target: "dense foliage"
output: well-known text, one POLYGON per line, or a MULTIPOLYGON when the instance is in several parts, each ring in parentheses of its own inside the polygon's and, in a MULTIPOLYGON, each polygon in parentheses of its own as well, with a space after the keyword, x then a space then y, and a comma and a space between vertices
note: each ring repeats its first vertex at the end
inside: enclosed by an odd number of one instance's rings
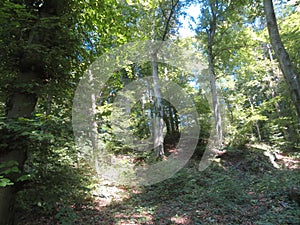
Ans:
MULTIPOLYGON (((299 120, 288 86, 271 44, 261 3, 254 1, 177 1, 73 0, 2 0, 0 4, 0 188, 0 201, 8 193, 17 194, 15 214, 19 224, 124 224, 127 219, 136 224, 299 224, 299 152, 299 120), (201 74, 191 74, 164 63, 157 63, 158 78, 164 82, 172 81, 184 90, 193 101, 198 114, 198 122, 201 127, 197 147, 189 164, 173 177, 161 183, 142 188, 114 187, 128 194, 118 202, 118 193, 107 194, 112 186, 97 175, 97 167, 86 160, 85 150, 76 145, 72 128, 72 101, 78 84, 86 69, 100 56, 118 46, 139 40, 168 40, 202 54, 210 67, 201 74), (204 173, 199 173, 197 166, 206 148, 215 125, 212 118, 222 119, 223 139, 213 164, 204 173), (179 37, 183 33, 181 25, 183 18, 190 21, 195 35, 184 40, 179 37), (216 100, 209 93, 213 86, 203 86, 207 77, 216 83, 216 100), (199 8, 197 17, 190 18, 186 10, 193 8, 199 8), (86 218, 93 214, 88 223, 81 218, 86 218), (112 199, 110 205, 102 199, 112 199), (218 101, 218 108, 213 104, 218 101), (143 215, 137 219, 136 214, 143 215)), ((114 72, 91 107, 93 115, 97 122, 94 126, 98 145, 91 144, 98 151, 107 153, 110 158, 134 166, 158 163, 173 153, 184 129, 185 125, 175 106, 163 98, 159 110, 156 103, 161 99, 153 96, 153 87, 148 85, 141 99, 126 111, 130 116, 124 116, 124 112, 117 111, 114 105, 117 96, 124 95, 122 91, 130 83, 153 73, 151 62, 139 63, 129 62, 127 66, 114 72), (163 143, 165 151, 165 156, 159 159, 154 151, 134 151, 140 146, 126 141, 126 135, 113 129, 116 120, 120 129, 128 130, 141 140, 147 140, 153 133, 152 121, 159 115, 158 110, 162 112, 162 118, 165 125, 163 143)), ((296 72, 295 79, 299 79, 300 69, 300 12, 299 2, 274 1, 281 37, 296 72)), ((0 205, 0 218, 4 213, 0 205)))

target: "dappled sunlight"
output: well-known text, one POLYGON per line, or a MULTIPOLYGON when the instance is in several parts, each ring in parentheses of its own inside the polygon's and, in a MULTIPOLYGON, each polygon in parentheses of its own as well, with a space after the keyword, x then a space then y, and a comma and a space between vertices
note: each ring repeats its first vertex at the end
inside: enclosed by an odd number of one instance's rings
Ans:
MULTIPOLYGON (((88 220, 90 225, 138 224, 182 224, 191 225, 199 223, 216 224, 214 223, 225 224, 230 223, 254 225, 266 220, 271 220, 274 224, 281 218, 293 222, 298 221, 300 213, 295 202, 289 197, 288 188, 299 181, 299 173, 292 170, 278 170, 273 167, 267 157, 265 162, 271 165, 256 170, 255 165, 264 165, 249 163, 237 164, 241 161, 245 161, 244 150, 230 149, 231 157, 227 154, 222 155, 218 162, 214 162, 207 170, 200 173, 197 169, 198 161, 192 161, 189 166, 184 168, 169 179, 157 184, 143 187, 115 186, 108 184, 98 184, 93 192, 94 198, 90 205, 83 205, 74 209, 78 217, 73 224, 82 224, 88 220), (279 218, 274 216, 280 213, 279 218)), ((254 151, 250 153, 253 159, 259 157, 260 152, 254 151)), ((44 219, 26 224, 47 224, 44 219)))
MULTIPOLYGON (((235 222, 237 224, 246 224, 253 225, 258 223, 261 218, 270 217, 280 212, 282 216, 295 214, 299 216, 295 203, 288 196, 286 189, 289 185, 285 187, 281 184, 283 179, 293 181, 299 180, 299 175, 291 171, 276 171, 266 157, 265 163, 269 163, 271 167, 265 167, 260 170, 255 169, 252 164, 245 163, 242 168, 237 167, 238 160, 243 160, 240 155, 239 151, 235 152, 231 150, 232 154, 237 156, 230 158, 220 158, 218 163, 214 162, 207 170, 200 173, 196 170, 197 162, 193 162, 190 166, 183 169, 173 177, 161 183, 141 188, 129 187, 118 187, 127 193, 126 197, 98 207, 99 215, 104 215, 105 221, 99 221, 95 224, 192 224, 205 222, 209 224, 219 223, 223 224, 235 222), (271 177, 269 171, 273 174, 271 177)), ((292 216, 290 220, 295 222, 296 218, 292 216)), ((260 154, 254 151, 252 154, 260 154)), ((255 158, 259 156, 252 156, 255 158)))
POLYGON ((0 225, 220 225, 226 224, 259 225, 300 225, 300 76, 300 29, 300 4, 296 1, 282 1, 158 0, 1 0, 0 5, 0 83, 0 225))

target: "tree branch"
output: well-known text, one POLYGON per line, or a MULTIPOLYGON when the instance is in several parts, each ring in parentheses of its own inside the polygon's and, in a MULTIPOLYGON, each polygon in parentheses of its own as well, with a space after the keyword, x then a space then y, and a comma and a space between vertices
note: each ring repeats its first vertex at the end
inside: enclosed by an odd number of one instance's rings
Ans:
POLYGON ((167 20, 167 23, 166 23, 164 32, 162 37, 162 41, 164 41, 168 32, 170 24, 171 19, 174 13, 175 9, 179 2, 179 0, 176 0, 174 4, 173 0, 172 1, 172 6, 169 16, 167 20))

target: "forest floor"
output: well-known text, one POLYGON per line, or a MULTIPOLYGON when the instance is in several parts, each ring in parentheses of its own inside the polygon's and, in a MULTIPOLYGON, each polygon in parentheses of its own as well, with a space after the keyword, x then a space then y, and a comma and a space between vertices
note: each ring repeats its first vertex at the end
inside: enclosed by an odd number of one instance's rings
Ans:
POLYGON ((90 204, 74 208, 72 216, 74 217, 72 222, 64 221, 64 216, 69 218, 68 212, 62 213, 59 224, 48 218, 33 218, 29 216, 21 225, 46 224, 114 225, 145 224, 184 224, 188 225, 197 224, 238 224, 249 225, 300 224, 299 188, 300 184, 300 157, 299 152, 277 153, 275 161, 270 160, 267 154, 263 154, 265 149, 260 146, 251 146, 246 150, 229 150, 218 158, 203 172, 198 171, 198 160, 192 160, 181 170, 171 178, 157 184, 149 186, 132 188, 121 186, 102 185, 98 186, 96 197, 90 204), (293 195, 296 190, 298 195, 293 195))

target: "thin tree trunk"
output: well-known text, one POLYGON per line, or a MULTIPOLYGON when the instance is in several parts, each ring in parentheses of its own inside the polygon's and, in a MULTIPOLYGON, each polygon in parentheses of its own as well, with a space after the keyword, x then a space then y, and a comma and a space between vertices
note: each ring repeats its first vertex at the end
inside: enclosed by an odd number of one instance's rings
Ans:
POLYGON ((164 117, 163 116, 166 125, 167 133, 168 134, 170 135, 172 133, 171 129, 171 125, 170 123, 172 122, 171 119, 167 114, 167 112, 170 112, 170 106, 167 106, 165 110, 163 111, 164 117))
MULTIPOLYGON (((275 81, 275 75, 276 77, 274 70, 275 70, 274 65, 274 61, 273 56, 271 50, 271 46, 268 44, 266 45, 271 64, 270 72, 269 74, 267 70, 267 74, 268 74, 269 85, 271 89, 271 94, 273 99, 274 97, 275 99, 276 95, 273 82, 272 79, 274 78, 275 81)), ((274 104, 279 116, 283 116, 281 114, 281 110, 278 102, 276 100, 274 104)))
MULTIPOLYGON (((262 139, 260 130, 257 120, 253 122, 256 128, 259 140, 260 142, 262 139)), ((252 115, 254 115, 254 109, 253 102, 250 96, 248 99, 248 100, 250 104, 252 115)))
POLYGON ((179 122, 180 122, 178 117, 178 113, 176 109, 177 108, 173 108, 174 120, 175 125, 175 129, 174 132, 179 133, 179 122))
POLYGON ((295 106, 297 113, 299 126, 300 124, 300 84, 299 79, 292 64, 289 56, 281 40, 276 19, 273 5, 272 0, 264 0, 264 9, 266 17, 268 30, 271 43, 274 50, 277 58, 279 61, 280 66, 291 93, 291 97, 295 106))
MULTIPOLYGON (((274 61, 272 53, 270 44, 267 44, 266 49, 268 53, 271 64, 271 68, 266 68, 266 72, 268 77, 270 89, 271 89, 271 95, 274 100, 276 97, 276 91, 275 93, 273 78, 275 81, 276 75, 274 61), (270 71, 270 72, 268 71, 269 69, 270 71)), ((283 127, 282 131, 284 136, 286 140, 290 141, 290 137, 289 128, 288 126, 284 127, 283 127)), ((280 117, 284 116, 280 108, 280 106, 277 100, 275 100, 274 105, 276 109, 278 116, 279 117, 280 117)), ((277 71, 277 75, 279 78, 279 71, 277 71)), ((277 70, 279 70, 278 68, 277 66, 277 70)))
POLYGON ((173 113, 173 107, 170 106, 169 109, 169 114, 170 128, 170 133, 173 134, 175 133, 175 115, 173 113))

